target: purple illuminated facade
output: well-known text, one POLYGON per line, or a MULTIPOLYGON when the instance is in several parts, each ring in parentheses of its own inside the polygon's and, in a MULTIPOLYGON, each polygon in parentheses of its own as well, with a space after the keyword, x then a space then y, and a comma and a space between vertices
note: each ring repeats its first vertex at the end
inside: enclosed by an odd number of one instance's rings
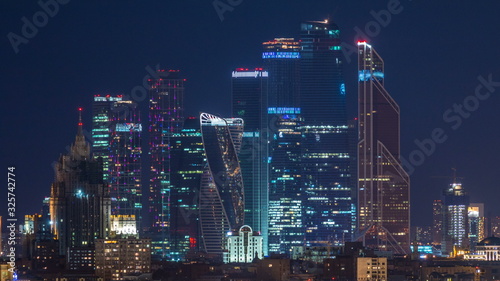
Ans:
POLYGON ((153 254, 162 258, 168 256, 170 223, 170 196, 171 191, 170 172, 170 139, 172 135, 181 132, 184 119, 183 115, 184 111, 183 104, 185 79, 183 79, 178 70, 158 70, 155 78, 149 80, 149 153, 150 157, 148 210, 150 222, 153 248, 153 254))
POLYGON ((93 145, 93 159, 102 158, 104 170, 104 177, 110 189, 111 207, 111 215, 134 216, 136 221, 136 225, 140 226, 142 205, 141 201, 142 195, 141 180, 142 176, 141 167, 141 159, 142 151, 141 146, 142 124, 140 118, 140 114, 137 108, 137 103, 128 100, 124 100, 121 95, 113 96, 109 95, 105 96, 95 95, 93 105, 93 127, 92 131, 93 145))

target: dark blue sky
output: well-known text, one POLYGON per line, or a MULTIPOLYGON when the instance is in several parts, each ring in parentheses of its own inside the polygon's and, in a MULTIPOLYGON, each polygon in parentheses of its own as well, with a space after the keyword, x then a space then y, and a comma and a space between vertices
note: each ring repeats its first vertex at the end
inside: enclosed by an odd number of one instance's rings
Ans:
MULTIPOLYGON (((230 73, 233 68, 260 66, 261 42, 277 37, 296 37, 302 20, 321 20, 328 17, 340 26, 343 41, 354 44, 356 27, 363 30, 373 18, 373 13, 385 9, 390 1, 274 0, 244 0, 231 11, 224 13, 222 22, 210 0, 160 1, 147 0, 97 1, 72 0, 61 6, 59 10, 26 44, 18 45, 19 53, 14 52, 7 35, 11 32, 22 36, 23 16, 32 21, 33 15, 42 10, 36 1, 3 0, 0 4, 0 49, 2 58, 0 71, 1 121, 0 153, 3 170, 9 165, 17 166, 18 213, 38 212, 44 195, 49 195, 53 173, 51 165, 73 140, 76 132, 77 107, 82 106, 87 109, 84 116, 86 128, 90 130, 90 105, 94 94, 130 94, 133 87, 142 85, 147 66, 180 69, 188 80, 185 104, 187 112, 192 115, 204 111, 228 116, 230 112, 230 73)), ((434 128, 442 128, 447 136, 412 174, 412 218, 415 225, 431 224, 431 202, 438 197, 449 180, 438 176, 451 176, 451 168, 455 166, 474 202, 484 202, 493 215, 500 215, 498 169, 500 130, 499 99, 500 87, 485 100, 480 100, 477 108, 453 131, 456 121, 446 123, 442 115, 455 104, 462 104, 467 97, 470 109, 474 106, 472 97, 480 75, 486 78, 491 74, 493 81, 500 81, 500 33, 498 29, 498 14, 500 2, 493 1, 477 4, 467 1, 440 1, 400 0, 402 11, 392 17, 386 26, 368 40, 385 60, 385 86, 401 107, 402 156, 407 158, 417 147, 414 141, 429 138, 434 128)), ((351 109, 355 108, 357 92, 356 79, 356 54, 350 63, 345 62, 345 76, 351 109)), ((1 191, 0 198, 5 198, 7 191, 1 191)), ((352 109, 349 116, 354 117, 357 113, 352 109)), ((220 0, 224 3, 238 1, 220 0)))

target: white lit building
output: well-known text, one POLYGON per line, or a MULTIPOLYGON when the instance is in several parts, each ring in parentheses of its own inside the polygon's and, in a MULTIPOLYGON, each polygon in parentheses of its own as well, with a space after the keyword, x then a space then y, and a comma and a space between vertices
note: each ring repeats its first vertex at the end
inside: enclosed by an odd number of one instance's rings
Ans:
POLYGON ((256 257, 263 260, 263 237, 256 232, 253 232, 252 227, 245 225, 240 228, 238 232, 233 232, 228 233, 226 248, 227 252, 224 253, 224 263, 251 263, 256 257))
POLYGON ((123 237, 127 237, 132 236, 136 238, 138 238, 137 228, 136 224, 136 219, 135 215, 112 215, 110 216, 111 224, 111 233, 115 235, 120 235, 123 237))
POLYGON ((496 237, 490 237, 485 239, 478 243, 475 249, 474 253, 468 254, 463 257, 467 260, 492 261, 500 261, 500 238, 496 237))

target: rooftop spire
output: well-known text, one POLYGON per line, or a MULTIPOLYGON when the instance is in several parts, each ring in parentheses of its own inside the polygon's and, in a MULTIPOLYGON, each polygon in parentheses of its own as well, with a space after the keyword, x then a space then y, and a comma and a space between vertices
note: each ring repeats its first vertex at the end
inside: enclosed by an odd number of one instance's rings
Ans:
POLYGON ((82 130, 83 125, 82 118, 82 112, 83 108, 81 107, 78 108, 79 113, 79 117, 78 130, 78 135, 82 135, 83 133, 83 128, 82 130))
POLYGON ((83 133, 83 129, 82 114, 83 108, 80 107, 78 108, 79 114, 78 130, 74 144, 72 145, 71 154, 74 158, 79 159, 84 159, 89 158, 90 154, 90 146, 85 140, 84 134, 83 133))

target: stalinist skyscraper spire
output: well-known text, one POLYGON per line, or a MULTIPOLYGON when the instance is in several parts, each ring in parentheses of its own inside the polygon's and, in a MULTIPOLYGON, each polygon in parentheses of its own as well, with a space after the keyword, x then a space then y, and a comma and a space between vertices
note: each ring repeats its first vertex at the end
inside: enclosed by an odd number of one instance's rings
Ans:
POLYGON ((55 178, 51 188, 50 207, 52 230, 59 242, 59 254, 66 255, 68 250, 72 248, 93 248, 95 239, 106 237, 109 230, 110 201, 109 191, 103 180, 102 161, 92 159, 90 153, 90 144, 86 142, 83 133, 83 124, 81 118, 81 108, 77 134, 68 155, 61 155, 55 166, 55 178))

